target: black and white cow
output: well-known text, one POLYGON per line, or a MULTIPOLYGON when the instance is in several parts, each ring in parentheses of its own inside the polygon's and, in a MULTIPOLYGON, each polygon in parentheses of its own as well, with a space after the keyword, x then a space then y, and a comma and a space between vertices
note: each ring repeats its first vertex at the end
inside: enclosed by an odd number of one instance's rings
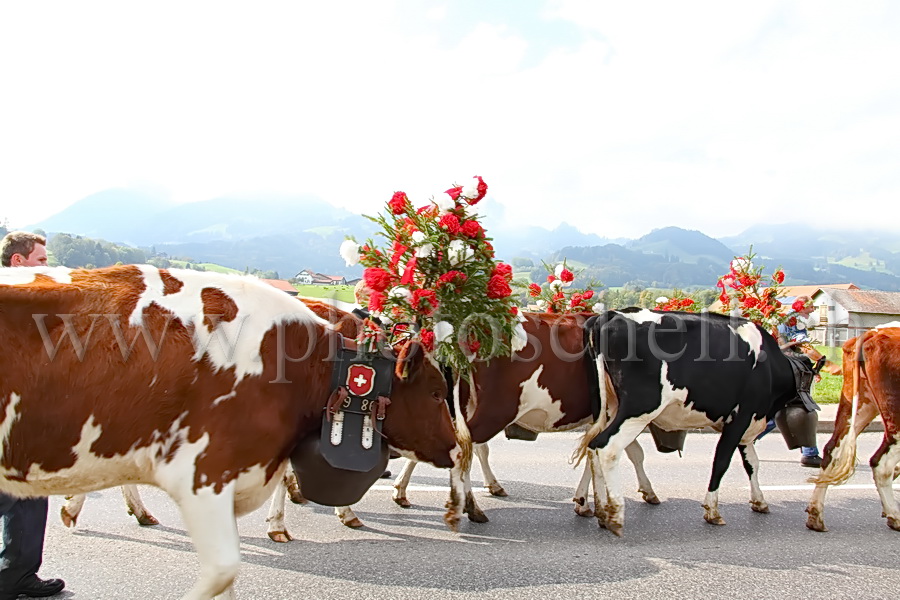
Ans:
POLYGON ((748 320, 711 313, 693 314, 632 308, 598 315, 585 324, 586 343, 597 362, 602 382, 606 376, 611 385, 600 385, 601 415, 585 436, 576 455, 595 460, 595 490, 607 489, 606 510, 600 510, 602 498, 595 498, 599 523, 621 536, 625 518, 622 491, 617 471, 619 457, 623 451, 651 421, 666 431, 684 430, 709 426, 721 433, 715 452, 712 473, 704 503, 706 522, 721 525, 725 523, 718 511, 718 489, 736 448, 740 450, 751 485, 751 508, 757 512, 769 512, 756 478, 759 462, 752 443, 775 413, 798 395, 791 361, 782 353, 774 337, 748 320), (617 396, 618 408, 607 424, 607 407, 616 401, 610 395, 617 396))

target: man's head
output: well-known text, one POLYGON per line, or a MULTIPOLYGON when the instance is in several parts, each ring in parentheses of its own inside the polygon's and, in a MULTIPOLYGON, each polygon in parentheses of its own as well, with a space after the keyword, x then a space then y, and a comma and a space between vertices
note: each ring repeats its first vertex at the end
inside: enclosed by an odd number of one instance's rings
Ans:
POLYGON ((46 238, 40 235, 22 231, 14 231, 8 233, 0 243, 0 264, 4 267, 46 266, 48 262, 46 247, 46 238))

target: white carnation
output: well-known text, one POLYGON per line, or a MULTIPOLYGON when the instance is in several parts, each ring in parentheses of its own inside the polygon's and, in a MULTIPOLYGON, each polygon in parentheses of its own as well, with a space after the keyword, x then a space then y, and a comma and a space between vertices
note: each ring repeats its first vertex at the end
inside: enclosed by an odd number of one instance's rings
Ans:
POLYGON ((555 280, 550 282, 549 283, 549 287, 553 289, 554 290, 559 291, 563 286, 564 285, 562 281, 558 279, 555 280))
POLYGON ((400 286, 392 288, 388 293, 388 296, 396 298, 404 299, 408 301, 412 299, 412 294, 408 288, 400 286))
POLYGON ((355 265, 359 262, 360 256, 359 252, 360 246, 358 243, 351 239, 346 239, 341 245, 339 251, 340 256, 345 260, 347 266, 350 267, 355 265))
POLYGON ((748 272, 752 271, 754 267, 753 263, 749 260, 742 257, 740 257, 733 260, 730 264, 731 269, 738 273, 743 272, 748 272))
POLYGON ((411 237, 413 241, 417 244, 421 244, 426 238, 426 236, 423 232, 419 231, 416 231, 412 233, 411 237))
POLYGON ((457 265, 473 255, 474 251, 467 247, 465 243, 461 240, 453 240, 448 245, 447 252, 448 250, 448 259, 453 266, 457 265))
POLYGON ((554 270, 554 274, 557 278, 561 277, 561 274, 565 267, 566 266, 562 263, 561 263, 556 266, 554 270))
POLYGON ((659 304, 663 303, 667 303, 669 300, 668 298, 664 296, 659 296, 661 297, 656 298, 655 302, 659 304))
POLYGON ((455 200, 451 196, 445 192, 441 192, 434 197, 433 201, 438 207, 441 213, 445 213, 455 208, 456 204, 455 200))
POLYGON ((461 194, 464 197, 468 199, 473 199, 477 198, 479 194, 478 190, 479 180, 476 178, 472 178, 470 182, 462 187, 461 194))
POLYGON ((432 243, 428 243, 417 247, 415 251, 415 256, 419 258, 425 258, 431 256, 433 252, 434 247, 432 243))
POLYGON ((433 330, 435 337, 435 341, 438 343, 442 342, 450 338, 454 331, 453 325, 445 321, 441 321, 434 324, 433 330))
POLYGON ((547 304, 545 300, 541 299, 539 299, 536 303, 539 309, 543 309, 546 308, 547 304))

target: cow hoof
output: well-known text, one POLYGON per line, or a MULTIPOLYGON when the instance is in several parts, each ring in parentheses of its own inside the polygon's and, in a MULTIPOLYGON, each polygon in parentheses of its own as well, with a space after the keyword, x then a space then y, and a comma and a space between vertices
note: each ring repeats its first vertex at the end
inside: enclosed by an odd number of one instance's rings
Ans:
POLYGON ((763 514, 769 514, 770 510, 767 504, 762 502, 752 502, 750 503, 752 511, 763 514))
POLYGON ((620 523, 606 523, 605 528, 616 536, 619 537, 623 537, 624 533, 624 525, 620 523))
POLYGON ((594 512, 589 506, 576 504, 574 510, 577 515, 581 517, 590 517, 594 516, 594 512))
POLYGON ((397 505, 403 508, 410 508, 412 505, 409 500, 405 497, 397 497, 392 499, 397 505))
POLYGON ((887 523, 888 527, 896 531, 900 531, 900 519, 893 517, 887 517, 887 523))
POLYGON ((489 491, 490 495, 497 497, 507 497, 508 495, 504 489, 498 482, 487 487, 488 491, 489 491))
POLYGON ((72 528, 76 525, 77 521, 77 515, 73 516, 66 510, 65 506, 63 506, 60 513, 61 519, 63 523, 66 527, 72 528))
POLYGON ((828 530, 824 523, 822 519, 816 516, 810 515, 807 520, 806 527, 811 530, 819 532, 827 532, 828 530))
POLYGON ((301 492, 297 491, 290 491, 288 495, 289 499, 293 504, 302 505, 307 504, 308 500, 303 496, 301 492))
POLYGON ((724 519, 720 516, 708 516, 703 517, 708 523, 719 526, 724 526, 726 523, 724 519))
POLYGON ((641 491, 642 495, 645 502, 652 505, 657 505, 661 504, 661 502, 657 495, 653 492, 645 492, 641 491))
POLYGON ((364 525, 362 521, 357 517, 355 517, 347 521, 342 521, 343 525, 347 527, 355 529, 362 528, 364 525))
POLYGON ((145 514, 147 515, 139 516, 135 515, 135 517, 141 526, 152 526, 159 525, 159 521, 153 516, 149 514, 145 514))
POLYGON ((287 543, 293 539, 287 531, 271 531, 267 533, 271 540, 278 543, 287 543))
POLYGON ((472 522, 479 523, 485 523, 489 522, 489 519, 484 512, 479 509, 468 511, 467 512, 468 519, 472 522))

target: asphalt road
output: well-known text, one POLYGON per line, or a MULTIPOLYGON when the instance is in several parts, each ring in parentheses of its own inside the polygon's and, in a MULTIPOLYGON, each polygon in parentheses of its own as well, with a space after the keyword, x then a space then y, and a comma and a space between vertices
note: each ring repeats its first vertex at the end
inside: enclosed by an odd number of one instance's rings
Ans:
MULTIPOLYGON (((240 599, 495 599, 508 600, 596 597, 655 599, 672 598, 817 598, 897 598, 898 590, 900 533, 886 527, 867 461, 881 440, 881 433, 863 433, 860 445, 863 460, 850 484, 829 491, 826 517, 829 533, 807 531, 804 510, 812 488, 805 480, 816 471, 799 466, 799 451, 789 451, 776 433, 757 444, 762 463, 760 479, 772 512, 765 516, 749 511, 747 480, 736 458, 720 493, 721 511, 728 524, 720 528, 703 522, 701 505, 717 435, 690 434, 684 456, 656 454, 646 433, 640 438, 647 453, 647 471, 663 504, 653 507, 640 501, 630 464, 623 458, 623 475, 627 494, 625 536, 620 539, 597 527, 596 520, 575 516, 570 498, 579 475, 566 461, 578 434, 542 434, 536 443, 498 439, 491 446, 492 465, 510 497, 494 499, 479 489, 478 500, 491 519, 489 524, 462 523, 459 535, 448 531, 442 521, 448 473, 422 465, 415 473, 409 496, 415 507, 403 510, 390 500, 389 481, 372 489, 354 509, 367 526, 357 531, 342 526, 327 507, 287 505, 287 524, 296 540, 287 544, 272 543, 266 535, 266 506, 240 520, 243 566, 235 588, 240 599)), ((90 494, 76 529, 67 530, 57 518, 62 498, 52 498, 42 576, 64 578, 69 586, 59 599, 178 599, 189 589, 199 567, 175 505, 155 488, 142 488, 146 503, 162 525, 143 529, 128 515, 117 489, 90 494)), ((400 461, 390 462, 396 475, 400 461)), ((477 466, 472 478, 481 479, 477 466)))

